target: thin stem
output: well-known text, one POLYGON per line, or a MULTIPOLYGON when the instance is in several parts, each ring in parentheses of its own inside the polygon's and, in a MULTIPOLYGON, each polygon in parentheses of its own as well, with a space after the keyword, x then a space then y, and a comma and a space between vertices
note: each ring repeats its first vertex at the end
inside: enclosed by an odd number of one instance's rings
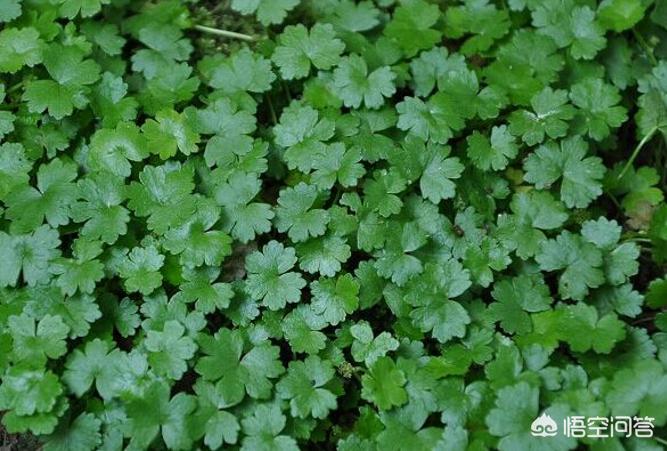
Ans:
POLYGON ((657 442, 663 445, 667 446, 667 440, 663 439, 659 437, 655 437, 654 435, 653 439, 657 442))
POLYGON ((618 176, 619 181, 622 178, 632 165, 642 147, 649 141, 658 130, 658 126, 654 126, 642 139, 639 143, 635 148, 629 159, 618 176))
POLYGON ((274 125, 278 123, 276 113, 274 109, 270 93, 269 91, 266 95, 271 116, 272 121, 274 125))
POLYGON ((632 31, 634 36, 646 54, 646 55, 651 62, 653 66, 657 66, 658 62, 654 55, 652 50, 642 35, 633 28, 632 31))
POLYGON ((616 198, 612 193, 606 192, 608 193, 606 193, 611 200, 617 208, 621 209, 622 208, 619 202, 616 198))
POLYGON ((644 238, 648 239, 648 237, 647 232, 643 231, 639 231, 631 232, 633 231, 628 231, 621 236, 621 240, 624 240, 636 238, 644 238))
POLYGON ((228 7, 228 2, 226 2, 220 1, 214 8, 209 11, 209 14, 213 14, 216 13, 221 10, 228 7))
POLYGON ((201 25, 194 25, 194 29, 207 33, 213 34, 219 36, 236 39, 240 39, 246 41, 254 41, 255 37, 245 34, 230 31, 226 30, 209 27, 201 25))
POLYGON ((644 238, 636 237, 634 238, 629 238, 622 241, 624 242, 628 242, 647 243, 651 243, 652 245, 652 240, 648 238, 644 238))
POLYGON ((282 80, 281 79, 281 84, 284 91, 289 102, 291 103, 292 99, 292 97, 288 87, 286 83, 282 80))
POLYGON ((652 316, 641 318, 633 321, 632 324, 633 325, 637 325, 641 324, 655 320, 655 316, 653 314, 652 316))
POLYGON ((340 189, 338 185, 336 185, 335 191, 333 204, 336 205, 340 199, 343 193, 340 189))
POLYGON ((665 140, 660 140, 658 143, 658 148, 656 152, 656 158, 659 158, 658 162, 657 167, 662 169, 660 176, 661 180, 660 181, 661 185, 665 186, 667 179, 667 163, 665 160, 665 140))
POLYGON ((23 86, 23 81, 22 81, 15 84, 7 89, 6 94, 12 93, 19 89, 23 86))

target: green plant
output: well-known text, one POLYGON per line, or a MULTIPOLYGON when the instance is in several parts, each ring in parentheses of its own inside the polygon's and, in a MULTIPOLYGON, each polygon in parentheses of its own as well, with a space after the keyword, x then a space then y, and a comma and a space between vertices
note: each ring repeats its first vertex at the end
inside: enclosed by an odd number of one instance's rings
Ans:
POLYGON ((667 6, 660 0, 472 0, 445 2, 422 0, 234 0, 230 2, 93 0, 5 1, 0 5, 0 364, 0 412, 7 432, 36 434, 46 450, 239 448, 245 450, 342 449, 458 450, 591 449, 659 449, 667 433, 667 207, 664 202, 667 128, 667 6), (530 423, 544 411, 559 422, 566 415, 654 417, 654 439, 532 437, 530 423))

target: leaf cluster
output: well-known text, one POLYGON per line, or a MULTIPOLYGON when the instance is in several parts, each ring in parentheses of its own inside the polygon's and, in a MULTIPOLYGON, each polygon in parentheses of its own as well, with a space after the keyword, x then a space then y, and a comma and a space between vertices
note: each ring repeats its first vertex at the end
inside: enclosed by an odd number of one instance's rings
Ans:
POLYGON ((657 437, 667 435, 667 207, 664 202, 667 125, 667 8, 661 0, 234 0, 230 2, 87 0, 4 0, 0 5, 0 405, 4 430, 38 435, 45 451, 190 449, 491 450, 658 449, 660 444, 617 436, 602 440, 530 436, 530 422, 544 411, 558 421, 568 415, 654 417, 657 437))

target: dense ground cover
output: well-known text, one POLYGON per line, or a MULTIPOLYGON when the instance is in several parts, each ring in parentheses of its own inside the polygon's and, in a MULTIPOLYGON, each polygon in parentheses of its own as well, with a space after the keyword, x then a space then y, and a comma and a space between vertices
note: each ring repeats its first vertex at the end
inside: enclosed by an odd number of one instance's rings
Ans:
POLYGON ((101 0, 1 0, 0 7, 0 407, 4 432, 38 437, 46 450, 239 448, 246 450, 340 449, 345 450, 571 450, 579 446, 602 450, 658 450, 667 442, 667 207, 664 202, 667 171, 667 3, 659 0, 440 0, 239 0, 208 2, 101 0), (655 438, 533 437, 530 423, 544 412, 559 422, 568 415, 651 417, 655 438))

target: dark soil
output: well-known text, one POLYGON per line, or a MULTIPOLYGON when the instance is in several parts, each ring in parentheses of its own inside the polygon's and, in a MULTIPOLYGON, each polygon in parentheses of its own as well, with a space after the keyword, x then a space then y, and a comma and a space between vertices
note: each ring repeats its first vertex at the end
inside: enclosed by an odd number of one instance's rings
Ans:
POLYGON ((41 445, 35 437, 29 434, 9 434, 0 424, 0 451, 35 451, 40 449, 41 445))

